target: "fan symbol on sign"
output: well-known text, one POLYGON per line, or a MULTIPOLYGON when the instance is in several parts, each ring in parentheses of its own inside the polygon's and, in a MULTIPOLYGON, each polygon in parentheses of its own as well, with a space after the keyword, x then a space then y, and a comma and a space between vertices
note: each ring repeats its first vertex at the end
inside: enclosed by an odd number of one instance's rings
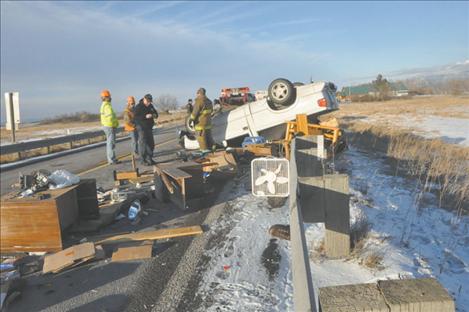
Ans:
MULTIPOLYGON (((275 184, 273 183, 283 184, 288 182, 288 178, 284 177, 277 177, 277 175, 280 171, 282 165, 280 164, 277 169, 273 172, 274 171, 269 171, 265 169, 260 169, 263 174, 263 175, 257 178, 254 185, 258 186, 262 184, 267 183, 267 187, 268 191, 272 194, 275 194, 275 184)), ((264 195, 264 191, 258 191, 256 192, 260 195, 264 195)))

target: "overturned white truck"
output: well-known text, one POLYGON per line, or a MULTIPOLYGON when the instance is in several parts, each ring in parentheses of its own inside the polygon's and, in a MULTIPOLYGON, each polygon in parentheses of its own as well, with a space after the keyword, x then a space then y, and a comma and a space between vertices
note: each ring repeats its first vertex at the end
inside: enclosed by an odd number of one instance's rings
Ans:
MULTIPOLYGON (((306 114, 311 123, 316 123, 319 115, 338 109, 338 103, 335 95, 337 86, 330 82, 315 82, 306 84, 300 83, 292 83, 286 79, 280 78, 273 81, 267 89, 269 97, 229 109, 215 108, 212 120, 212 135, 215 142, 227 146, 239 146, 245 136, 262 136, 269 140, 278 140, 284 138, 286 127, 286 122, 294 120, 298 114, 306 114)), ((181 144, 187 149, 198 149, 198 144, 193 135, 195 131, 186 120, 186 131, 181 134, 181 144)))

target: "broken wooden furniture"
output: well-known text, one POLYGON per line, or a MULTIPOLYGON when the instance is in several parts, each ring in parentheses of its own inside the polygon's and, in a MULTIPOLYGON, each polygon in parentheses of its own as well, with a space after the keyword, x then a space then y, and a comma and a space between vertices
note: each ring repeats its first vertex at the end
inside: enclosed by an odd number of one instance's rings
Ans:
POLYGON ((7 252, 29 252, 58 251, 62 249, 62 231, 72 225, 78 217, 79 212, 76 189, 78 185, 55 190, 48 190, 36 193, 29 197, 22 198, 18 198, 17 192, 8 194, 2 197, 0 206, 1 228, 1 232, 0 249, 2 253, 7 252))
POLYGON ((78 265, 94 258, 96 252, 94 244, 90 242, 85 243, 73 246, 50 255, 46 255, 44 259, 43 273, 56 273, 63 269, 67 267, 78 265))
POLYGON ((99 206, 97 197, 96 184, 96 179, 81 179, 76 189, 79 215, 80 219, 86 219, 86 220, 99 218, 100 212, 98 206, 99 206))
POLYGON ((235 157, 231 152, 221 151, 217 151, 212 153, 209 153, 200 158, 193 160, 202 165, 202 171, 210 175, 210 180, 215 183, 222 182, 232 178, 236 175, 237 169, 237 163, 235 157))
POLYGON ((135 184, 140 183, 140 184, 152 181, 154 176, 154 172, 153 171, 149 171, 139 172, 138 168, 134 169, 136 170, 126 171, 113 171, 114 181, 115 181, 115 185, 119 186, 127 182, 129 182, 135 184))
POLYGON ((139 241, 156 240, 172 238, 188 236, 199 235, 203 233, 201 226, 197 225, 198 226, 193 226, 174 228, 168 228, 149 231, 143 231, 118 235, 106 238, 96 242, 95 244, 109 244, 126 242, 135 241, 139 241))
POLYGON ((112 254, 112 262, 125 261, 150 258, 152 254, 153 241, 157 240, 197 235, 204 234, 200 225, 175 228, 169 228, 121 234, 100 239, 94 239, 94 242, 86 242, 76 245, 70 247, 52 254, 49 254, 44 257, 43 274, 48 273, 56 273, 69 268, 75 267, 94 260, 101 260, 107 257, 102 245, 121 244, 112 254))
POLYGON ((1 198, 0 210, 1 214, 1 252, 9 252, 57 251, 62 249, 62 234, 64 230, 69 228, 79 219, 89 220, 99 218, 99 213, 95 179, 82 179, 78 184, 65 188, 38 192, 29 197, 19 198, 17 191, 7 194, 1 198))
POLYGON ((183 210, 188 209, 188 200, 199 197, 203 197, 205 193, 204 186, 203 166, 197 162, 191 161, 185 162, 175 162, 159 164, 155 166, 155 194, 158 199, 163 202, 171 201, 183 210))

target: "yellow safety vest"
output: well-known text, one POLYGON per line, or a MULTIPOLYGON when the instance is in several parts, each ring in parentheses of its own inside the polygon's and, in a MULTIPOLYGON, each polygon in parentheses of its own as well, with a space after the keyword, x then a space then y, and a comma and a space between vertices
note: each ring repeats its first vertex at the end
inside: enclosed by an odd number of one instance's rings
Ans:
POLYGON ((100 111, 101 119, 101 123, 103 126, 115 128, 119 126, 119 123, 115 113, 112 107, 110 102, 104 101, 101 106, 100 111))

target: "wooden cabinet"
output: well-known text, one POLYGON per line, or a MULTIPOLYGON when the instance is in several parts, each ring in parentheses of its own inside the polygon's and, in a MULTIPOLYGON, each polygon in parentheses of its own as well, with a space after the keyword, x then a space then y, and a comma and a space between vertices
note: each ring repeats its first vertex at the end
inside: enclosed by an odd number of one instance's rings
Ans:
POLYGON ((24 198, 17 198, 15 194, 11 193, 6 195, 1 198, 0 212, 0 250, 2 253, 24 251, 30 252, 39 251, 57 251, 62 250, 62 231, 73 224, 78 219, 78 205, 76 189, 79 185, 75 185, 64 189, 52 190, 48 190, 34 194, 33 196, 24 198), (44 199, 40 199, 42 195, 44 199))

